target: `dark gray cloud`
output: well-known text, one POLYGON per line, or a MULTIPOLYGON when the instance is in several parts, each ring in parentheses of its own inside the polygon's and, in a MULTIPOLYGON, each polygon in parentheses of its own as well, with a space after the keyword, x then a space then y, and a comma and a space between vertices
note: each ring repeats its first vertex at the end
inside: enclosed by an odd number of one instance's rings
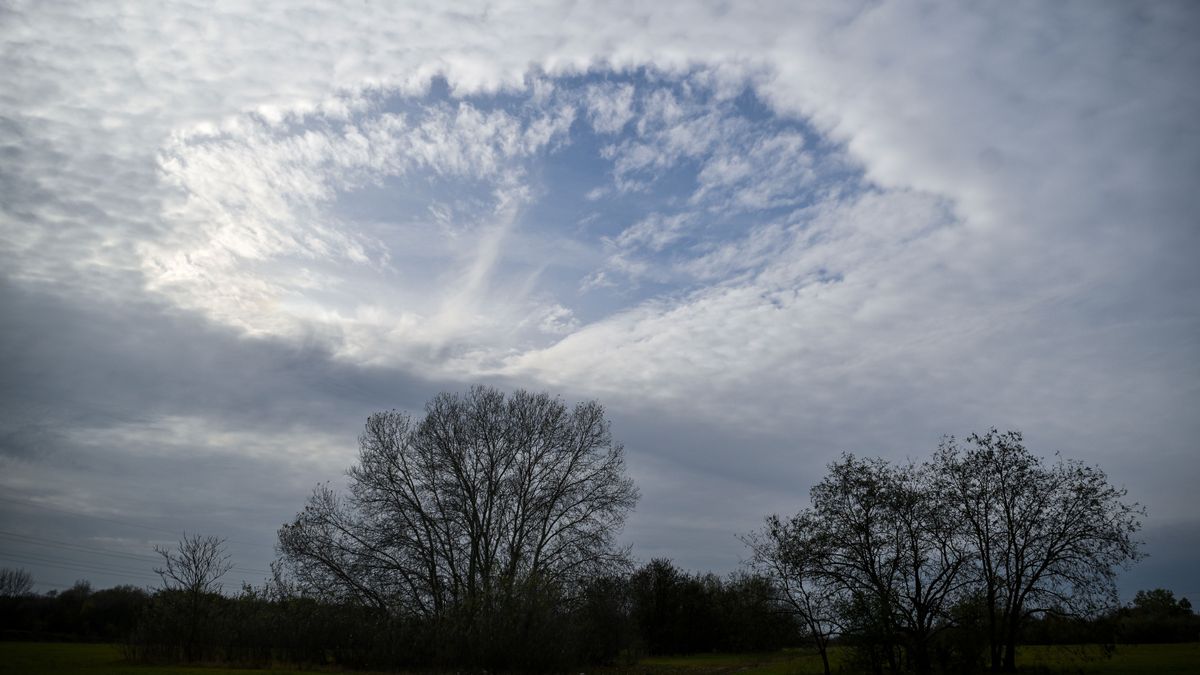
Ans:
POLYGON ((32 412, 21 417, 35 422, 38 409, 52 426, 103 427, 147 421, 165 415, 194 414, 226 420, 235 428, 324 428, 350 411, 391 401, 391 405, 419 407, 434 387, 398 371, 335 363, 323 343, 249 337, 145 297, 128 296, 123 303, 86 297, 72 299, 5 281, 0 287, 0 312, 11 318, 0 331, 7 366, 2 393, 6 410, 24 406, 32 412))
MULTIPOLYGON (((340 472, 354 460, 357 433, 369 412, 392 407, 418 410, 433 393, 443 388, 399 372, 337 364, 322 347, 243 337, 194 315, 131 297, 126 303, 72 299, 3 282, 0 286, 0 353, 6 366, 0 384, 0 461, 5 467, 5 500, 0 506, 2 530, 142 555, 186 529, 229 536, 242 564, 260 570, 270 561, 274 530, 295 512, 316 481, 340 480, 340 472)), ((90 559, 128 570, 129 561, 9 538, 0 550, 20 555, 39 554, 70 566, 90 559)), ((48 582, 59 583, 80 576, 116 583, 124 577, 86 574, 47 565, 48 582)))

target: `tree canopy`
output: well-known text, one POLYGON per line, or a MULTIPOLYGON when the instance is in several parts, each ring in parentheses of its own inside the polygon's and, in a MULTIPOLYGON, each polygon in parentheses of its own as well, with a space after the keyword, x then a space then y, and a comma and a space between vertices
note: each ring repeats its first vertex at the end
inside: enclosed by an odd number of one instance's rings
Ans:
POLYGON ((981 607, 990 665, 995 670, 1015 671, 1015 652, 1025 622, 1037 615, 1093 616, 1117 606, 1115 579, 1118 568, 1140 557, 1136 535, 1144 509, 1125 500, 1126 492, 1109 484, 1101 469, 1059 458, 1051 463, 1025 449, 1020 433, 993 430, 960 443, 952 437, 945 440, 929 462, 900 465, 848 455, 830 465, 828 473, 811 491, 811 506, 788 520, 771 515, 763 529, 748 538, 760 568, 774 575, 784 597, 820 647, 834 627, 847 640, 861 639, 863 657, 873 669, 930 671, 934 660, 972 656, 968 653, 953 655, 938 635, 963 626, 975 607, 981 607))
POLYGON ((548 595, 570 598, 584 580, 625 565, 628 553, 615 545, 615 536, 639 494, 625 472, 623 447, 614 441, 602 406, 593 400, 570 408, 549 394, 518 391, 509 395, 488 387, 474 387, 464 394, 442 393, 429 402, 421 419, 394 410, 371 415, 359 440, 359 461, 349 469, 350 493, 343 495, 326 486, 318 487, 299 516, 279 531, 280 552, 302 587, 323 597, 361 600, 392 614, 444 620, 462 634, 482 633, 490 617, 535 603, 548 595))

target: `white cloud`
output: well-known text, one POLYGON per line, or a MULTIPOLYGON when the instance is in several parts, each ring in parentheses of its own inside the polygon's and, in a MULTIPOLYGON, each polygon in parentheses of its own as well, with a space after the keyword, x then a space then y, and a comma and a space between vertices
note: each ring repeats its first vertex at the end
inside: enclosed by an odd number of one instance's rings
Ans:
POLYGON ((589 113, 588 117, 594 129, 598 132, 608 134, 619 132, 634 116, 633 105, 634 87, 630 84, 589 85, 585 97, 589 113))
POLYGON ((523 120, 501 111, 484 112, 466 103, 347 119, 322 114, 294 115, 285 123, 238 118, 221 131, 181 134, 162 154, 162 173, 177 195, 168 202, 165 234, 138 245, 148 286, 179 304, 257 334, 297 336, 311 334, 313 325, 339 342, 334 347, 347 357, 367 361, 423 362, 427 353, 460 341, 505 351, 513 313, 529 310, 528 291, 496 303, 491 285, 517 214, 530 197, 522 181, 522 161, 552 145, 569 127, 575 113, 569 105, 552 108, 523 120), (374 235, 334 214, 334 202, 341 196, 389 180, 420 194, 429 179, 436 181, 466 180, 485 187, 481 208, 434 201, 427 208, 444 233, 458 242, 458 249, 432 253, 450 258, 438 291, 425 287, 388 290, 411 259, 410 242, 379 231, 374 235))
MULTIPOLYGON (((923 354, 919 343, 939 320, 958 320, 963 307, 944 307, 930 313, 941 284, 952 286, 962 280, 945 277, 924 280, 919 272, 922 262, 933 257, 944 237, 964 237, 934 198, 914 193, 867 194, 852 202, 822 204, 789 228, 765 228, 727 246, 739 252, 758 252, 762 269, 749 276, 736 276, 691 293, 681 301, 652 301, 585 327, 551 347, 515 357, 509 363, 513 372, 561 386, 583 384, 594 393, 659 400, 669 407, 685 404, 722 418, 793 423, 778 410, 820 390, 837 405, 860 405, 846 389, 851 383, 896 377, 905 364, 888 362, 900 350, 917 350, 905 356, 926 364, 933 354, 923 354), (774 387, 785 396, 730 398, 730 392, 774 387), (862 337, 875 334, 888 336, 882 345, 862 337)), ((716 269, 721 253, 694 264, 716 269)))
POLYGON ((744 144, 729 142, 722 145, 717 153, 706 161, 698 176, 699 186, 691 199, 692 203, 717 202, 718 207, 736 210, 757 210, 798 204, 815 179, 812 155, 805 151, 805 140, 802 134, 791 130, 753 139, 744 144))
POLYGON ((663 250, 666 246, 680 238, 687 225, 690 218, 689 214, 684 213, 665 217, 659 214, 653 214, 623 230, 613 243, 616 247, 624 249, 637 248, 645 248, 655 252, 663 250))
POLYGON ((545 308, 538 318, 538 329, 545 333, 555 335, 564 335, 569 334, 576 330, 580 324, 570 309, 556 303, 545 308))
MULTIPOLYGON (((1197 59, 1186 38, 1195 14, 1168 4, 1144 11, 1136 22, 1123 9, 1067 5, 1053 21, 1030 12, 988 8, 984 14, 947 4, 912 13, 899 6, 840 3, 771 10, 741 4, 720 16, 673 6, 589 8, 503 4, 458 14, 417 6, 332 8, 293 12, 290 3, 257 6, 254 16, 134 3, 121 11, 29 5, 15 9, 2 39, 21 48, 22 60, 4 71, 5 102, 27 173, 6 213, 3 241, 16 276, 53 280, 55 262, 32 251, 59 251, 79 273, 142 267, 127 249, 156 230, 160 203, 171 217, 185 217, 138 164, 167 146, 166 175, 198 200, 183 209, 201 234, 191 247, 174 242, 151 263, 150 280, 160 287, 189 274, 213 293, 212 311, 257 317, 291 287, 308 290, 328 273, 254 274, 227 284, 231 260, 269 260, 281 255, 359 264, 386 254, 371 239, 324 218, 319 208, 333 192, 375 173, 398 174, 398 158, 439 172, 493 176, 508 168, 504 155, 543 147, 574 118, 567 109, 518 131, 503 115, 464 108, 399 134, 404 117, 385 113, 337 138, 320 132, 271 142, 272 131, 308 117, 344 122, 371 110, 374 91, 422 91, 434 73, 446 74, 455 93, 529 87, 538 103, 554 96, 553 77, 606 63, 617 69, 649 65, 667 73, 702 64, 690 81, 718 89, 715 106, 731 100, 747 80, 778 110, 808 115, 839 141, 879 185, 940 195, 984 238, 962 248, 963 265, 1002 275, 988 260, 1005 259, 1025 277, 1059 285, 1108 265, 1134 275, 1142 263, 1122 262, 1122 253, 1152 258, 1180 244, 1192 191, 1182 192, 1195 149, 1187 130, 1196 95, 1173 86, 1197 59), (1103 266, 1020 254, 1031 240, 1051 236, 1059 247, 1083 246, 1096 223, 1116 235, 1102 244, 1103 266), (1133 245, 1122 223, 1146 211, 1160 214, 1164 245, 1133 245), (280 168, 288 164, 311 168, 327 161, 349 176, 342 185, 320 173, 280 168), (248 134, 237 158, 220 159, 220 135, 248 134), (191 162, 186 169, 172 163, 182 143, 191 162), (1123 198, 1091 199, 1093 185, 1123 198), (203 161, 215 162, 206 176, 197 175, 203 161), (554 35, 536 27, 562 26, 554 35)), ((787 202, 795 186, 811 179, 804 138, 784 135, 722 146, 731 133, 749 133, 707 106, 688 108, 686 82, 680 95, 659 87, 636 105, 627 83, 589 89, 587 116, 601 131, 614 131, 636 120, 640 141, 614 148, 618 185, 643 188, 652 172, 685 157, 707 157, 694 200, 748 210, 787 202)), ((734 251, 764 251, 749 240, 705 247, 675 266, 703 279, 749 266, 731 261, 734 251)), ((592 278, 612 280, 618 266, 635 275, 654 265, 625 256, 592 278)))

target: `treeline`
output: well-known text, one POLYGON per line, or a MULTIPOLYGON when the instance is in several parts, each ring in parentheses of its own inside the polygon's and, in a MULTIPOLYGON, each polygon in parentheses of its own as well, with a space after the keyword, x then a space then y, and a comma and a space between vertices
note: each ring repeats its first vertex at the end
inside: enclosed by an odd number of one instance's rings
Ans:
POLYGON ((686 573, 665 560, 654 560, 630 574, 592 578, 573 595, 541 588, 539 592, 516 595, 510 603, 495 605, 466 616, 450 612, 434 618, 392 613, 360 603, 320 601, 274 583, 261 588, 245 588, 235 598, 206 593, 201 604, 192 603, 185 591, 163 591, 155 596, 130 640, 131 657, 148 662, 214 661, 250 665, 284 662, 304 666, 340 666, 354 668, 471 668, 518 671, 558 671, 580 664, 625 665, 644 655, 677 654, 712 651, 772 651, 797 642, 799 635, 791 616, 776 604, 770 579, 742 573, 726 577, 686 573))
POLYGON ((1194 612, 1191 602, 1186 598, 1176 599, 1172 590, 1160 589, 1138 591, 1131 603, 1095 618, 1090 619, 1047 613, 1029 622, 1024 633, 1024 643, 1029 644, 1156 644, 1200 641, 1200 616, 1194 612))
MULTIPOLYGON (((377 668, 450 665, 459 663, 453 642, 439 642, 434 626, 401 620, 358 604, 328 604, 311 598, 281 596, 272 584, 244 588, 235 596, 207 593, 194 605, 181 591, 161 590, 151 592, 129 585, 94 591, 87 581, 60 592, 0 597, 0 635, 7 640, 81 641, 122 643, 134 659, 155 662, 217 662, 262 666, 282 662, 296 665, 377 668)), ((544 615, 535 634, 542 641, 524 645, 507 642, 514 629, 495 626, 492 660, 527 669, 558 669, 567 664, 626 664, 644 655, 769 651, 805 644, 794 614, 781 602, 771 579, 744 573, 724 577, 682 571, 669 560, 655 559, 625 576, 596 578, 572 610, 544 615)), ((1200 641, 1200 619, 1186 598, 1177 600, 1169 589, 1140 590, 1131 604, 1090 619, 1048 614, 1030 620, 1023 635, 1025 644, 1126 644, 1200 641)), ((853 650, 853 638, 836 641, 853 650)))
POLYGON ((26 587, 0 595, 0 636, 8 640, 124 642, 130 638, 151 602, 152 594, 138 587, 125 585, 101 590, 93 590, 89 582, 81 580, 68 589, 35 595, 26 587))
POLYGON ((614 589, 628 597, 629 612, 621 618, 632 630, 634 639, 625 647, 638 654, 661 655, 707 652, 743 652, 770 651, 799 644, 800 636, 794 615, 778 603, 773 580, 763 575, 740 573, 723 579, 713 574, 689 574, 680 570, 667 559, 656 559, 642 567, 624 581, 624 588, 614 589))
POLYGON ((0 599, 4 636, 9 639, 93 640, 124 643, 132 659, 149 662, 219 662, 252 666, 286 663, 302 666, 339 666, 353 668, 462 667, 466 657, 476 666, 512 670, 559 670, 577 664, 627 664, 642 656, 712 652, 772 651, 797 643, 800 634, 791 614, 777 604, 771 579, 741 572, 727 577, 685 572, 666 559, 656 559, 626 575, 597 577, 585 585, 576 597, 527 598, 517 606, 498 608, 474 636, 463 631, 453 616, 435 620, 398 616, 358 603, 320 601, 274 581, 259 587, 246 586, 234 596, 209 591, 193 596, 185 589, 164 589, 151 594, 129 586, 93 592, 85 581, 64 592, 0 599))

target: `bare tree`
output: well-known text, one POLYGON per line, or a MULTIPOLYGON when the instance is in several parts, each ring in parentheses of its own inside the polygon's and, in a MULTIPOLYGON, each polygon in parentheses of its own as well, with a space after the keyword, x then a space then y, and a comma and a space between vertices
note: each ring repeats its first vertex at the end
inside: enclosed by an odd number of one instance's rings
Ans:
POLYGON ((757 561, 775 566, 774 576, 791 584, 800 615, 826 612, 803 607, 819 588, 834 588, 848 600, 835 606, 832 622, 840 625, 844 634, 867 636, 875 669, 899 670, 897 647, 902 647, 910 668, 919 672, 930 670, 934 637, 955 624, 954 608, 980 599, 986 609, 991 669, 1015 671, 1015 654, 1022 627, 1031 616, 1049 613, 1092 616, 1117 605, 1115 578, 1117 569, 1142 557, 1133 538, 1145 509, 1125 501, 1126 491, 1111 486, 1101 469, 1061 459, 1051 464, 1025 449, 1020 433, 991 431, 983 436, 971 435, 963 446, 951 438, 944 441, 930 463, 895 466, 883 460, 844 456, 811 491, 812 506, 784 525, 778 518, 768 519, 768 529, 750 541, 757 561))
POLYGON ((802 511, 786 521, 775 515, 769 516, 763 529, 741 538, 751 550, 750 564, 758 571, 774 581, 781 603, 797 617, 820 654, 825 675, 831 672, 828 651, 829 643, 841 629, 840 608, 845 602, 843 591, 824 571, 823 566, 828 559, 828 552, 822 548, 813 513, 802 511))
POLYGON ((0 597, 10 598, 21 597, 30 594, 33 584, 32 576, 27 570, 19 568, 1 568, 0 573, 0 597))
POLYGON ((210 597, 221 591, 220 579, 233 567, 230 557, 225 551, 224 540, 214 536, 189 535, 185 533, 174 548, 155 546, 154 550, 162 557, 162 565, 153 569, 162 579, 164 589, 181 597, 185 633, 182 637, 185 658, 190 661, 195 660, 199 652, 198 638, 210 597))
POLYGON ((296 520, 279 531, 279 551, 298 581, 312 592, 370 603, 390 612, 435 617, 455 613, 468 619, 520 594, 542 587, 570 588, 580 580, 622 563, 628 556, 614 546, 614 538, 639 494, 625 472, 622 446, 614 442, 602 406, 592 401, 568 409, 560 400, 543 393, 514 392, 510 397, 492 388, 474 387, 463 395, 442 393, 428 403, 419 421, 400 411, 372 414, 361 437, 358 463, 349 469, 350 492, 344 496, 320 485, 296 520))
POLYGON ((1050 465, 1024 448, 1021 432, 991 430, 985 435, 972 434, 961 447, 952 437, 943 442, 936 458, 944 500, 959 511, 965 524, 964 531, 975 550, 975 564, 988 611, 991 667, 995 670, 1015 671, 1015 652, 1022 626, 1030 616, 1048 611, 1087 616, 1117 605, 1115 578, 1117 569, 1141 558, 1134 536, 1146 511, 1138 504, 1125 502, 1126 491, 1110 485, 1103 470, 1060 458, 1050 465))
POLYGON ((153 570, 162 578, 164 588, 183 591, 193 595, 200 595, 220 592, 221 588, 220 580, 232 567, 230 556, 225 553, 224 540, 214 536, 189 535, 185 533, 174 548, 161 547, 156 545, 153 550, 163 558, 163 565, 153 570))

